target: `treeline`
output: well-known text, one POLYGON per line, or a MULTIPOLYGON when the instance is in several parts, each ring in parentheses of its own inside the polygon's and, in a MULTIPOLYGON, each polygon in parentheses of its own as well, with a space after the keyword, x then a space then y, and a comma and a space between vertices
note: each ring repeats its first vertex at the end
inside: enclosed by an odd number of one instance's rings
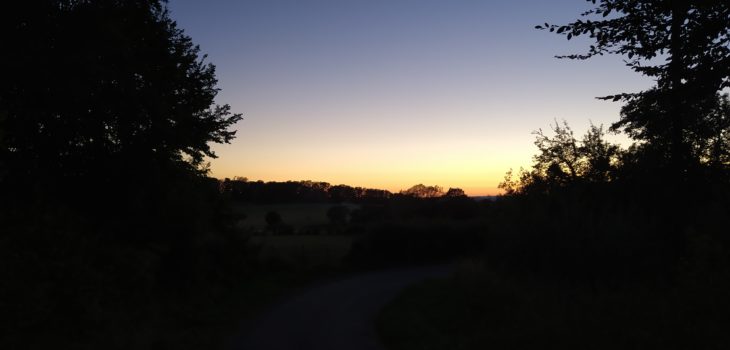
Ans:
POLYGON ((439 186, 428 186, 421 184, 415 185, 408 189, 395 193, 385 190, 350 186, 342 184, 332 185, 326 182, 304 181, 271 182, 257 181, 249 181, 245 178, 237 177, 231 179, 227 178, 220 181, 220 191, 233 201, 253 203, 320 203, 324 202, 339 203, 345 202, 352 203, 384 203, 390 199, 403 198, 411 198, 466 197, 464 191, 458 188, 451 188, 446 192, 439 186))

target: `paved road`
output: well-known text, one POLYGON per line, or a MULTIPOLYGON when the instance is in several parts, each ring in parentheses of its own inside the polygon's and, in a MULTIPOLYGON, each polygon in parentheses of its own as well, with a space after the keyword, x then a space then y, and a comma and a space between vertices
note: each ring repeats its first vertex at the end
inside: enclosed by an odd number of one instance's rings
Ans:
POLYGON ((311 288, 299 295, 278 305, 253 322, 243 334, 233 341, 231 349, 242 350, 376 350, 381 349, 374 327, 374 320, 379 310, 401 290, 408 285, 427 279, 446 277, 452 269, 446 265, 425 267, 402 268, 369 273, 311 288))

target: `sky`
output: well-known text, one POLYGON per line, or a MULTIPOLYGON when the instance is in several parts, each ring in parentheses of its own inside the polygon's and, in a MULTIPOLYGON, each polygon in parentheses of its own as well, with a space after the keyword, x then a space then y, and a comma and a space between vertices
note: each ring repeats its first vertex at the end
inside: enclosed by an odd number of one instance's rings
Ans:
POLYGON ((497 195, 497 186, 509 169, 529 168, 535 151, 533 130, 546 130, 556 121, 566 120, 578 136, 584 133, 590 122, 607 126, 618 119, 621 104, 594 99, 599 96, 644 90, 654 83, 627 68, 619 56, 605 56, 585 61, 559 60, 554 55, 582 52, 591 44, 587 39, 571 39, 533 28, 545 22, 563 24, 576 19, 591 4, 582 0, 536 0, 510 1, 462 0, 169 0, 170 15, 216 67, 220 91, 216 103, 229 104, 234 112, 243 114, 243 120, 236 124, 237 138, 229 144, 213 146, 218 158, 211 160, 211 175, 220 178, 239 176, 262 181, 310 180, 399 191, 419 183, 461 188, 471 195, 497 195))

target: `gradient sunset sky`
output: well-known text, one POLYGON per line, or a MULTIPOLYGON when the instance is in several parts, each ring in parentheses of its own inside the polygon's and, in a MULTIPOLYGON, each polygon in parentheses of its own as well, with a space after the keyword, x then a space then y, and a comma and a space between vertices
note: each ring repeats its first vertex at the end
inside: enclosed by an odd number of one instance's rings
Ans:
POLYGON ((304 0, 170 0, 171 15, 216 66, 221 90, 217 103, 227 103, 245 118, 236 125, 237 137, 231 144, 213 147, 219 158, 211 161, 213 176, 218 178, 240 176, 263 181, 314 180, 399 191, 418 183, 462 188, 470 195, 497 194, 497 186, 509 168, 529 167, 535 150, 532 132, 564 118, 580 136, 591 122, 607 125, 618 119, 620 104, 596 100, 596 96, 643 90, 653 83, 624 67, 621 57, 608 56, 585 61, 557 60, 554 55, 585 51, 589 44, 586 40, 571 40, 533 28, 544 22, 562 24, 575 19, 592 4, 582 0, 489 1, 485 0, 349 0, 312 1, 304 0))

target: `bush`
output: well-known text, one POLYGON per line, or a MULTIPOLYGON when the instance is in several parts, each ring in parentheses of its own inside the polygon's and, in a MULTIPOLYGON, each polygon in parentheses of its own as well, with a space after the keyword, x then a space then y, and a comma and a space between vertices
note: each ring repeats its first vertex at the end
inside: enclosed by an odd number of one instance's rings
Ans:
POLYGON ((459 265, 454 276, 448 279, 426 282, 409 288, 383 309, 377 320, 378 330, 384 343, 392 350, 425 349, 481 349, 485 348, 512 349, 552 348, 559 349, 722 349, 730 347, 730 336, 726 330, 730 323, 726 316, 730 308, 726 295, 730 290, 730 280, 727 276, 710 283, 698 283, 688 275, 679 276, 678 283, 671 287, 625 286, 620 288, 596 290, 585 286, 519 278, 511 278, 501 275, 482 262, 475 261, 459 265))
POLYGON ((404 264, 438 262, 452 259, 456 257, 478 253, 482 251, 483 247, 481 231, 484 227, 478 222, 470 222, 459 225, 452 222, 444 221, 436 222, 424 220, 420 221, 410 222, 405 221, 376 224, 368 228, 365 234, 354 243, 348 259, 353 265, 363 267, 368 266, 373 267, 397 264, 404 264))
POLYGON ((348 220, 349 215, 350 211, 348 207, 341 205, 336 205, 329 208, 327 212, 327 216, 333 224, 345 224, 348 220))

